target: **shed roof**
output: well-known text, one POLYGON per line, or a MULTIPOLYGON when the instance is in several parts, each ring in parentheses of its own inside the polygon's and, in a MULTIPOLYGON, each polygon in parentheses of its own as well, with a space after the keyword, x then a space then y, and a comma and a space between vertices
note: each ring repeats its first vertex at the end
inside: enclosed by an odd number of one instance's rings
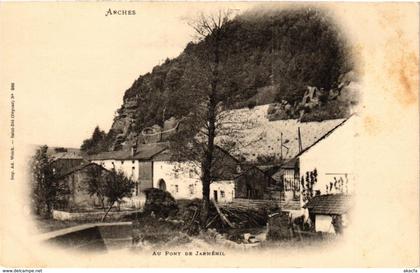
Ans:
POLYGON ((272 180, 273 182, 275 181, 270 175, 265 172, 260 168, 257 166, 250 166, 250 167, 243 171, 239 174, 234 177, 234 179, 236 179, 242 176, 247 174, 253 170, 255 170, 262 174, 263 175, 268 179, 272 180))
POLYGON ((258 168, 259 168, 265 172, 268 175, 272 176, 281 171, 287 169, 295 169, 296 163, 298 159, 299 158, 294 158, 287 160, 281 164, 271 165, 259 165, 258 168))
POLYGON ((351 205, 351 196, 343 194, 328 194, 326 195, 321 195, 313 197, 308 203, 303 206, 303 207, 308 209, 310 213, 326 215, 339 215, 344 214, 350 209, 351 205))
POLYGON ((296 164, 298 160, 298 158, 294 157, 296 158, 293 158, 284 162, 285 163, 281 164, 280 168, 283 169, 295 169, 296 164))

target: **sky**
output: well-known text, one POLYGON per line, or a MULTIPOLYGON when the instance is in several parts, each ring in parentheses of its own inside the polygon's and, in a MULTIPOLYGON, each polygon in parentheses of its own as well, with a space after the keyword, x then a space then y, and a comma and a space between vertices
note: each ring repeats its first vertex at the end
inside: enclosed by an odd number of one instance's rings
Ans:
MULTIPOLYGON (((187 5, 173 4, 126 3, 80 3, 76 6, 69 3, 54 3, 18 6, 8 3, 7 9, 0 9, 2 51, 8 54, 2 58, 8 66, 2 68, 1 75, 6 79, 2 84, 8 85, 15 82, 16 133, 17 137, 24 137, 25 143, 36 144, 46 144, 50 146, 79 147, 83 140, 90 137, 96 125, 107 132, 111 126, 115 112, 121 105, 124 93, 139 76, 151 71, 153 67, 166 59, 178 56, 193 38, 193 31, 187 23, 188 18, 193 18, 198 10, 187 5), (136 15, 120 15, 104 16, 109 8, 116 9, 135 10, 136 15)), ((209 11, 216 8, 207 4, 209 11)))

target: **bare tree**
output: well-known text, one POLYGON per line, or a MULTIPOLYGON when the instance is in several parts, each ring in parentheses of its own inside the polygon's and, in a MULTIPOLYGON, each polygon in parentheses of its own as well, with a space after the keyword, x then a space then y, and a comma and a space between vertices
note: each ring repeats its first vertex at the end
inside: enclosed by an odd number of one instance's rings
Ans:
POLYGON ((226 83, 225 76, 221 72, 224 66, 228 65, 229 54, 224 36, 227 35, 231 15, 230 11, 219 11, 216 15, 207 15, 201 14, 198 18, 189 24, 195 31, 198 41, 193 51, 191 64, 184 73, 185 83, 179 95, 186 101, 192 101, 196 102, 191 108, 188 116, 184 118, 177 133, 172 139, 171 149, 175 158, 182 160, 187 160, 196 163, 201 171, 202 193, 202 205, 200 213, 200 224, 204 228, 207 224, 210 201, 210 185, 214 179, 215 169, 224 159, 216 156, 217 151, 216 138, 220 136, 218 144, 229 151, 239 147, 237 141, 232 141, 232 136, 239 134, 245 125, 229 118, 229 112, 225 110, 234 103, 234 99, 226 83), (231 136, 225 139, 221 136, 231 136))

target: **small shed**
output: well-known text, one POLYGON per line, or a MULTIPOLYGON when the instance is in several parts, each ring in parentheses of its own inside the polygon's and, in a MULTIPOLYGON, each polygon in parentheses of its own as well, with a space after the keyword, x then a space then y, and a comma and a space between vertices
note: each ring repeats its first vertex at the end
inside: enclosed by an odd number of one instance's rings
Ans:
POLYGON ((277 183, 272 177, 257 167, 253 166, 242 173, 234 179, 235 185, 235 198, 254 199, 265 199, 269 194, 269 187, 276 185, 277 183))
POLYGON ((302 207, 307 208, 309 213, 309 217, 314 225, 315 231, 319 232, 334 233, 341 233, 343 229, 346 225, 347 217, 349 211, 351 207, 351 196, 344 194, 329 194, 325 195, 319 195, 314 197, 306 204, 302 207))

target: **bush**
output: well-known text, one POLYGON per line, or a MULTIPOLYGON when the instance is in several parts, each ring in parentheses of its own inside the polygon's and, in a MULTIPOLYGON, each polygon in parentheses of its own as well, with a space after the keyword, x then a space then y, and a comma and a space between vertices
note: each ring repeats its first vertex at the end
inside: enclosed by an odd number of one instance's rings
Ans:
POLYGON ((158 217, 162 217, 166 218, 166 217, 175 215, 178 211, 178 206, 174 198, 169 192, 154 188, 144 189, 146 195, 146 199, 144 211, 147 215, 152 213, 158 217))
POLYGON ((250 99, 247 104, 247 106, 249 109, 253 109, 256 105, 256 100, 254 99, 250 99))
POLYGON ((348 117, 349 115, 348 107, 347 107, 341 103, 336 101, 330 101, 322 108, 318 108, 305 112, 301 120, 301 122, 311 122, 318 121, 318 122, 329 119, 339 119, 348 117))

